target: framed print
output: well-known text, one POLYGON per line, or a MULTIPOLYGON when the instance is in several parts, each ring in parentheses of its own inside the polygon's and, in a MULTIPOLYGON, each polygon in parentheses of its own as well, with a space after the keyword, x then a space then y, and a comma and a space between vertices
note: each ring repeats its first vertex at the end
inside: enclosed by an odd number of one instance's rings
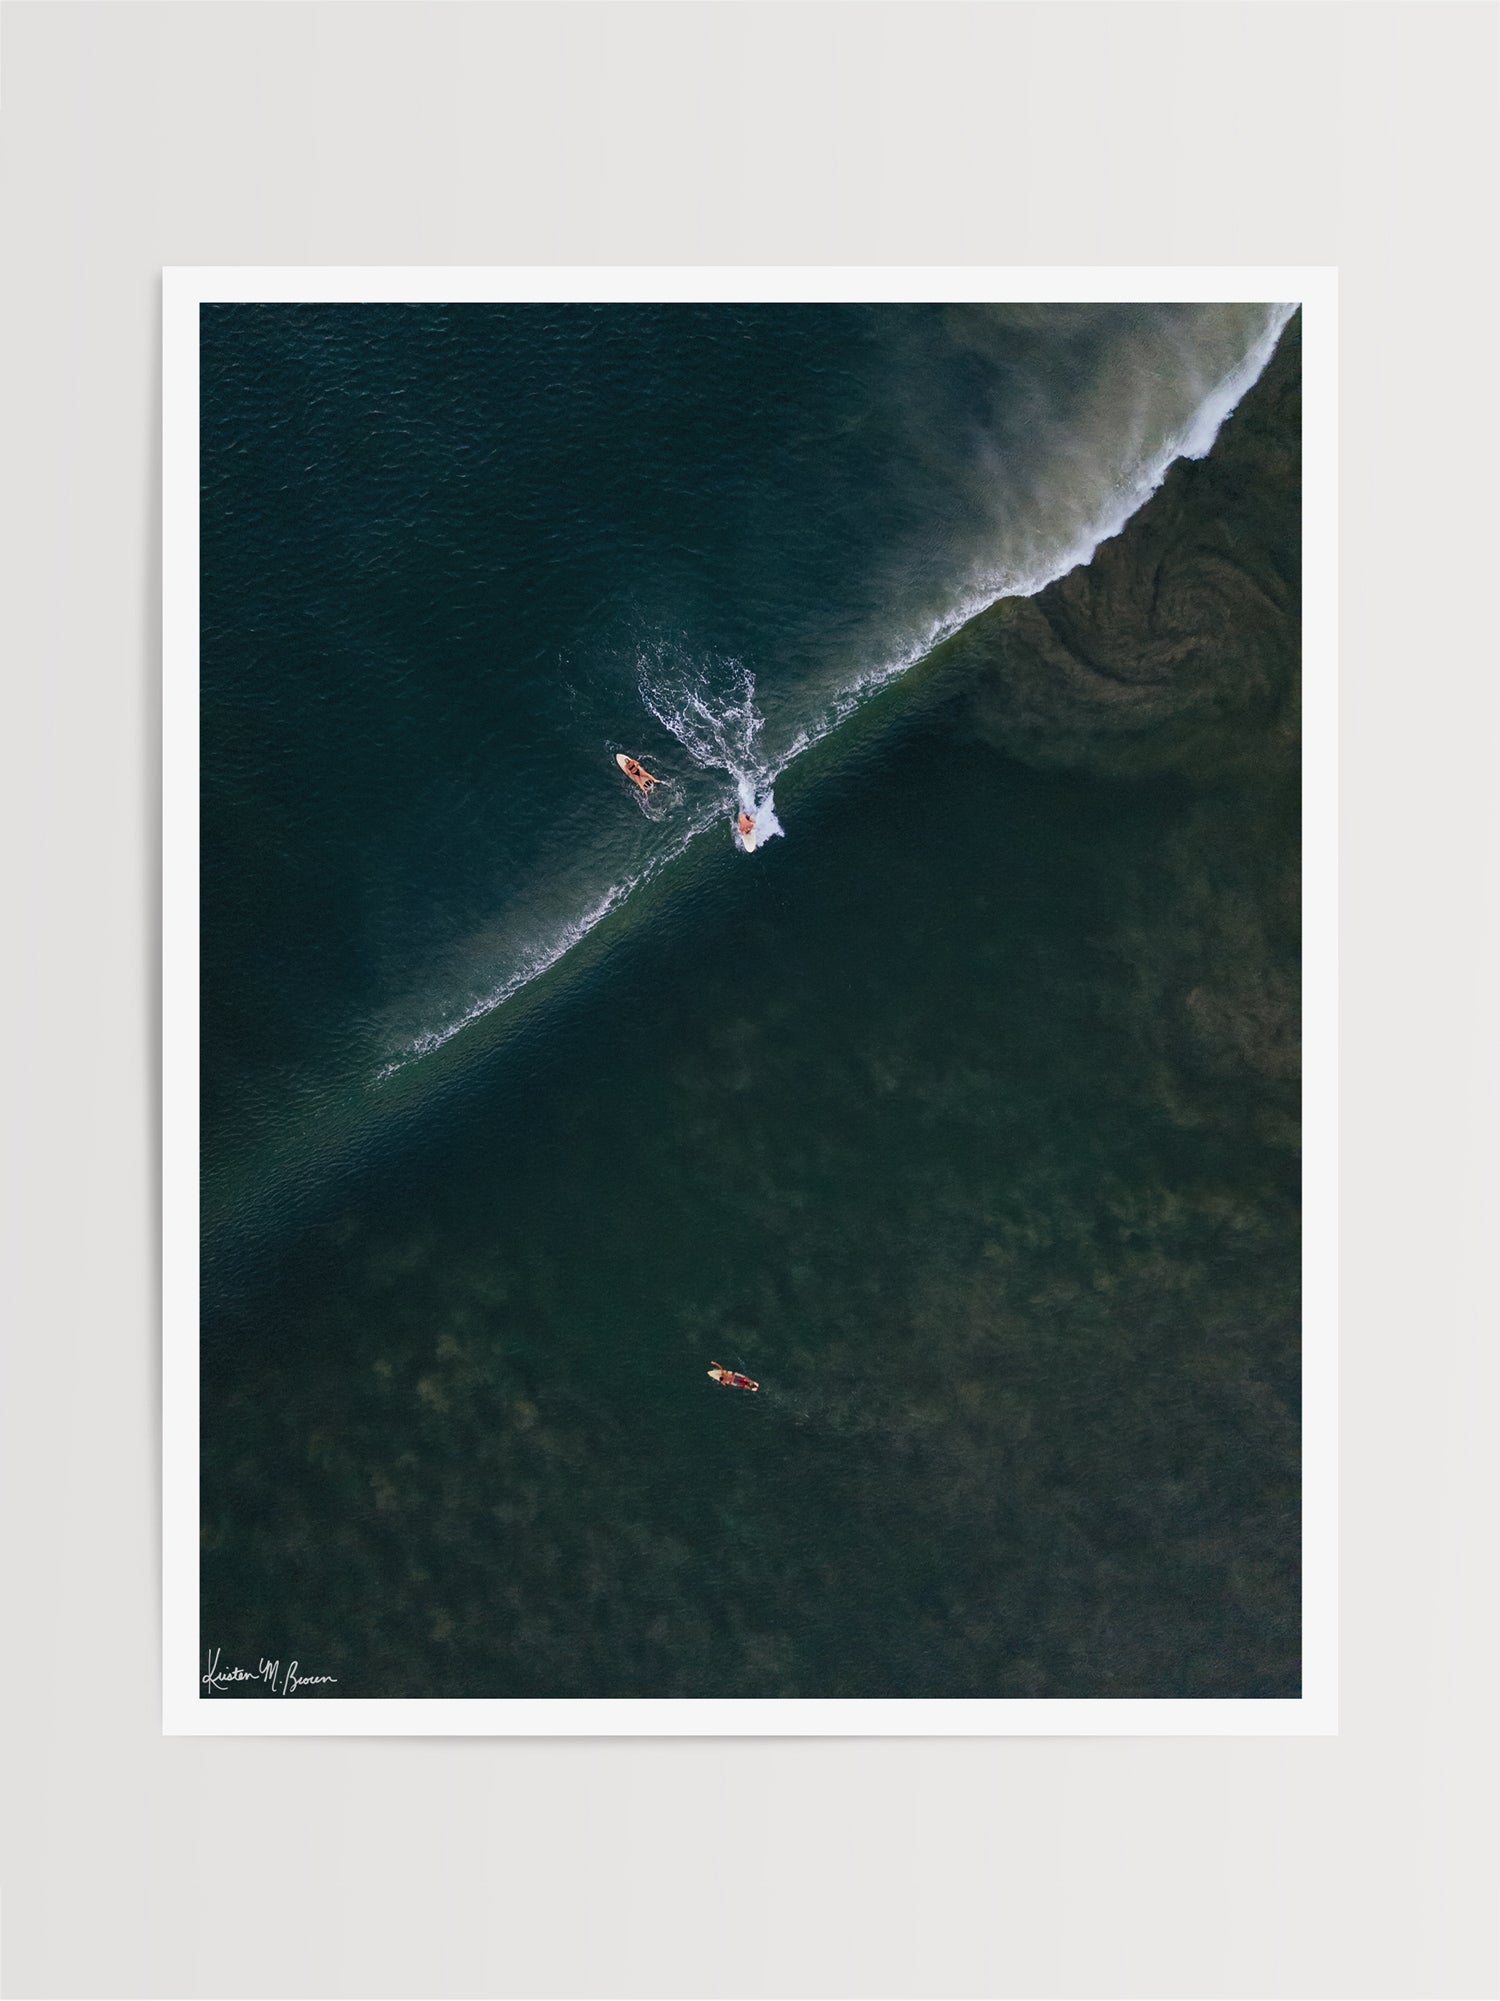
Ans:
POLYGON ((228 1734, 1290 1734, 1335 1729, 1335 279, 1327 269, 170 269, 165 291, 164 1718, 169 1732, 228 1734))

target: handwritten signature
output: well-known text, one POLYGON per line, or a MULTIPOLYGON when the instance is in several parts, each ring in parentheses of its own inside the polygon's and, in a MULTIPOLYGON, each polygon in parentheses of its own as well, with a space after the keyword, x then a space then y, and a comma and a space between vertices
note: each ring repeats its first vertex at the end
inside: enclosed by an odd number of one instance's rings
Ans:
POLYGON ((220 1649, 214 1648, 207 1657, 208 1668, 201 1678, 202 1685, 209 1694, 237 1683, 259 1683, 271 1694, 290 1695, 301 1687, 334 1683, 338 1678, 325 1674, 303 1674, 298 1661, 292 1660, 283 1672, 280 1661, 261 1657, 257 1670, 224 1666, 220 1649))

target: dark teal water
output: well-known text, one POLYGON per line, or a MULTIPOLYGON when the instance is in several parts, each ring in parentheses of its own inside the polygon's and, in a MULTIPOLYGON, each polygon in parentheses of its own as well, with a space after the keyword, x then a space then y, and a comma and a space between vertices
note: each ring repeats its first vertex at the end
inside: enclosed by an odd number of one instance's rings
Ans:
MULTIPOLYGON (((1266 309, 205 308, 203 316, 204 1638, 228 1657, 294 1656, 349 1695, 1283 1694, 1296 1689, 1296 1164, 1251 1102, 1187 1117, 1150 1032, 1150 969, 1200 903, 1179 865, 1193 787, 1025 768, 984 743, 954 674, 911 667, 973 606, 1054 574, 1135 506, 1265 330, 1266 309), (623 748, 673 781, 647 811, 612 766, 623 748), (741 798, 786 830, 747 857, 729 834, 741 798), (742 1365, 764 1383, 756 1398, 716 1390, 708 1361, 742 1365)), ((1239 867, 1289 836, 1269 804, 1222 837, 1239 867)))

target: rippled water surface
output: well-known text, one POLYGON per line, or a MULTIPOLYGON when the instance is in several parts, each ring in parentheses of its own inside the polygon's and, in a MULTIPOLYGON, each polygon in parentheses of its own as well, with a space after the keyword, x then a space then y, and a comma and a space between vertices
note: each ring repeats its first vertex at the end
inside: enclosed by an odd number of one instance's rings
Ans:
POLYGON ((1283 1148, 1168 1105, 1139 1010, 1199 891, 1178 878, 1191 787, 1022 768, 976 739, 961 688, 906 673, 977 607, 1062 573, 1122 525, 1180 453, 1200 453, 1270 352, 1281 308, 237 307, 203 309, 203 984, 206 1612, 220 1643, 337 1662, 341 1694, 1285 1693, 1295 1683, 1289 1441, 1295 1429, 1295 1172, 1283 1148), (706 1382, 709 1360, 748 1368, 765 1387, 738 1399, 706 1382), (666 781, 647 799, 615 767, 623 750, 666 781), (759 821, 754 855, 734 841, 738 810, 759 821))

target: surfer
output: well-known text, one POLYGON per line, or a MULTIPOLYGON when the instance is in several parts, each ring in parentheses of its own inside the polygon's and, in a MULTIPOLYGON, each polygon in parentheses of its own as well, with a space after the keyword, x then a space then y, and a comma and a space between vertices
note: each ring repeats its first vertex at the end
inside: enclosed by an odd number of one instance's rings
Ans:
POLYGON ((664 782, 644 769, 636 760, 621 753, 616 753, 616 763, 626 775, 644 794, 648 795, 653 787, 664 782))
POLYGON ((747 852, 753 850, 755 844, 754 840, 755 820, 747 811, 742 810, 739 814, 736 823, 738 832, 747 852))
POLYGON ((714 1362, 707 1373, 721 1385, 753 1391, 759 1391, 759 1382, 742 1373, 725 1368, 714 1362))

